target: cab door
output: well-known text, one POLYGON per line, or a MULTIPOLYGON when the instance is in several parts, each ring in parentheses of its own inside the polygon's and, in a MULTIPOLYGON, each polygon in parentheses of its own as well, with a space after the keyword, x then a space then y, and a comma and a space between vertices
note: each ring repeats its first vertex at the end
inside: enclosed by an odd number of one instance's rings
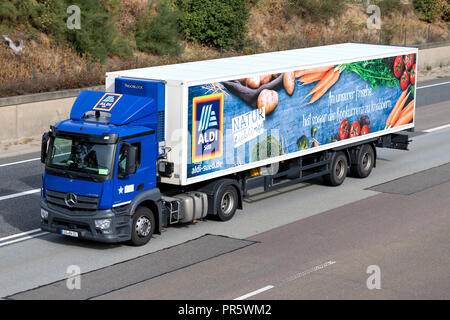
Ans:
POLYGON ((133 139, 127 139, 121 142, 118 147, 118 151, 116 156, 115 169, 115 181, 113 203, 113 207, 129 204, 135 196, 142 192, 156 187, 156 157, 153 162, 151 154, 154 153, 149 150, 152 145, 151 140, 155 140, 153 132, 150 135, 133 139), (136 149, 135 171, 127 174, 125 174, 126 170, 127 154, 125 145, 127 144, 136 149))

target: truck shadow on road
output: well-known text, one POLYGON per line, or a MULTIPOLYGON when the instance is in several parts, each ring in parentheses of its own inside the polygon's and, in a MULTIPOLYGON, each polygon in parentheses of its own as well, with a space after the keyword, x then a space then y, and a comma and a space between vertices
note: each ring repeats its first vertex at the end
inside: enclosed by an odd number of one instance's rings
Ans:
POLYGON ((266 192, 261 188, 256 189, 255 188, 256 192, 250 193, 248 197, 244 199, 244 203, 257 203, 257 202, 275 197, 281 194, 285 194, 303 189, 311 186, 312 185, 319 185, 326 186, 323 181, 321 177, 313 179, 309 180, 308 179, 308 183, 301 183, 278 189, 272 191, 266 192))
POLYGON ((123 246, 127 246, 127 243, 119 243, 113 244, 97 242, 85 239, 75 238, 51 233, 38 238, 44 241, 49 242, 53 244, 58 245, 77 247, 81 249, 107 250, 114 249, 123 246))

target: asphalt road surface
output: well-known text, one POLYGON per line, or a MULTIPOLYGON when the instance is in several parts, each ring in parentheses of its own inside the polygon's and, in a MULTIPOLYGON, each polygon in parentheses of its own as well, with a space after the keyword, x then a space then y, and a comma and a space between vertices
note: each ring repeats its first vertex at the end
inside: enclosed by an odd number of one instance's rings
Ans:
POLYGON ((367 179, 347 178, 342 186, 333 188, 317 183, 301 184, 266 194, 256 195, 248 200, 232 220, 226 223, 206 220, 193 224, 168 228, 144 247, 135 248, 124 245, 107 245, 42 233, 39 229, 39 203, 42 166, 38 160, 39 153, 0 160, 0 291, 0 296, 15 299, 161 299, 330 299, 429 298, 450 299, 450 288, 448 267, 450 260, 450 204, 448 196, 450 189, 450 144, 449 140, 450 128, 444 126, 450 123, 450 78, 419 84, 416 128, 409 151, 379 149, 377 167, 367 179), (67 290, 68 266, 77 265, 82 273, 80 290, 67 290), (379 274, 381 289, 368 290, 367 283, 375 268, 379 274))

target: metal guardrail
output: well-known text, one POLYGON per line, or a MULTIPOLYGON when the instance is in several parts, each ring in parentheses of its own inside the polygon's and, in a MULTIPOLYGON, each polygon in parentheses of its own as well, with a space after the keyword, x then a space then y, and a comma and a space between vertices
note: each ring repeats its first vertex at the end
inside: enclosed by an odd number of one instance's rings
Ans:
POLYGON ((425 43, 416 45, 412 45, 412 47, 416 47, 419 49, 428 49, 442 47, 446 46, 450 46, 450 40, 445 41, 430 43, 425 43))

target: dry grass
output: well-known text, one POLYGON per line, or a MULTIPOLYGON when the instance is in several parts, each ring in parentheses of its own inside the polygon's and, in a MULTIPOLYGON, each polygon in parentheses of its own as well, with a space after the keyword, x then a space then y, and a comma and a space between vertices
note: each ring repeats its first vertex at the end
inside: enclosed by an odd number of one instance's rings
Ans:
MULTIPOLYGON (((380 37, 379 30, 368 30, 367 25, 367 20, 369 16, 366 12, 366 6, 361 4, 348 4, 343 15, 336 19, 329 20, 327 24, 312 23, 285 13, 284 0, 259 0, 257 6, 252 9, 252 14, 250 19, 248 36, 251 41, 257 44, 265 50, 273 50, 316 45, 327 43, 350 41, 365 42, 378 42, 380 37)), ((428 24, 418 19, 413 10, 411 4, 401 5, 399 9, 382 15, 382 43, 404 45, 404 30, 407 29, 407 44, 411 45, 428 42, 428 24)), ((431 25, 430 42, 440 41, 449 39, 449 29, 445 23, 431 25)))
MULTIPOLYGON (((21 56, 14 55, 5 41, 0 43, 0 96, 7 96, 90 86, 103 84, 105 72, 110 71, 136 68, 136 55, 138 59, 138 67, 143 67, 209 59, 262 52, 348 41, 377 43, 380 37, 378 30, 368 30, 366 24, 368 15, 365 11, 366 6, 359 4, 348 4, 344 14, 336 20, 331 20, 326 24, 315 24, 285 13, 285 0, 259 0, 257 5, 252 9, 247 32, 248 44, 239 52, 233 51, 221 52, 214 48, 185 42, 185 52, 178 57, 160 56, 139 52, 135 52, 133 59, 124 60, 116 57, 110 58, 103 64, 89 62, 88 58, 77 54, 69 48, 56 46, 44 33, 31 38, 24 33, 19 32, 9 36, 14 40, 24 39, 25 48, 21 56), (33 65, 35 69, 35 80, 33 81, 33 65)), ((450 39, 448 25, 436 23, 430 25, 418 19, 410 5, 405 5, 401 9, 382 16, 383 43, 404 45, 404 29, 408 29, 407 34, 408 45, 427 42, 429 25, 431 28, 430 42, 450 39)), ((124 0, 116 23, 121 33, 125 34, 129 33, 137 18, 142 15, 150 0, 124 0)))

